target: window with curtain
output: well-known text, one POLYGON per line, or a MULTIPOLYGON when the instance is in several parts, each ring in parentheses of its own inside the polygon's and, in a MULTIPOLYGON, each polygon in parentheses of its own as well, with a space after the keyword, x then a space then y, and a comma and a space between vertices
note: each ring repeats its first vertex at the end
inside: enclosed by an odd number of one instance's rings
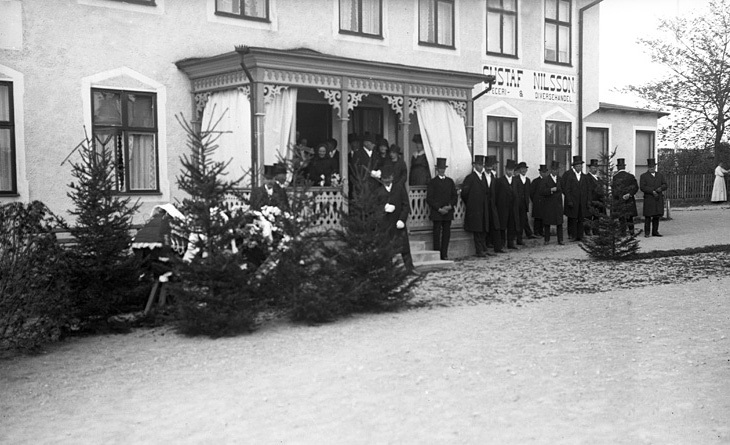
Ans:
POLYGON ((570 166, 572 161, 571 157, 572 149, 571 141, 572 133, 571 122, 546 121, 545 128, 546 128, 545 145, 546 152, 545 157, 546 165, 549 167, 552 161, 558 161, 560 164, 560 173, 566 171, 570 166))
POLYGON ((419 0, 419 43, 425 45, 442 46, 452 48, 454 47, 454 0, 419 0))
POLYGON ((608 154, 608 128, 598 128, 588 127, 586 130, 586 155, 587 157, 586 162, 588 162, 592 159, 598 159, 599 165, 603 164, 602 154, 604 153, 608 154))
POLYGON ((506 160, 511 159, 517 162, 517 119, 501 117, 493 117, 489 116, 487 120, 487 154, 497 157, 497 172, 499 176, 503 176, 506 160))
POLYGON ((655 153, 655 131, 636 130, 636 166, 647 166, 647 159, 656 158, 655 153))
POLYGON ((115 176, 118 192, 153 192, 159 190, 158 175, 156 97, 154 93, 113 90, 92 89, 93 129, 93 140, 97 150, 103 149, 113 154, 115 165, 115 176))
POLYGON ((11 82, 0 82, 0 195, 5 194, 16 194, 17 190, 15 164, 15 135, 13 105, 13 86, 11 82))
POLYGON ((517 56, 517 0, 487 0, 487 54, 492 55, 515 57, 517 56))
POLYGON ((269 0, 216 0, 216 14, 219 15, 233 17, 250 20, 265 21, 269 21, 269 0))
POLYGON ((571 61, 571 29, 572 15, 571 0, 545 0, 545 61, 547 62, 570 65, 571 61))
POLYGON ((382 4, 381 0, 339 0, 340 33, 361 35, 371 37, 382 37, 382 4))

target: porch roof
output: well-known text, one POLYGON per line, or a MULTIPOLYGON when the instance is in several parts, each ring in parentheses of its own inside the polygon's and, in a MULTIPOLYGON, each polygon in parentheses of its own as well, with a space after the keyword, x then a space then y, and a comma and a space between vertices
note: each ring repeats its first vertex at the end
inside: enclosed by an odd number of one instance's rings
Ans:
POLYGON ((176 62, 176 66, 188 76, 191 81, 193 93, 198 93, 233 88, 249 84, 248 72, 254 81, 269 84, 339 90, 390 95, 403 95, 435 99, 468 101, 474 86, 487 80, 484 74, 412 66, 328 55, 304 48, 286 50, 256 47, 238 46, 234 51, 209 57, 186 59, 176 62))
POLYGON ((670 113, 662 111, 628 106, 615 104, 604 102, 599 102, 599 111, 613 111, 630 113, 645 114, 652 114, 659 118, 670 115, 670 113))

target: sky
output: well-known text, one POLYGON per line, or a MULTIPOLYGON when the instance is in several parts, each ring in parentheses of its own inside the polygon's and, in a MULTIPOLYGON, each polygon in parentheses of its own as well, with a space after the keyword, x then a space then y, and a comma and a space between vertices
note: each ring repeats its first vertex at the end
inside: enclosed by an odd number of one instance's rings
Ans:
POLYGON ((706 5, 707 0, 604 0, 600 5, 600 79, 601 101, 617 102, 616 94, 609 91, 632 84, 641 84, 661 76, 663 71, 661 67, 652 63, 650 57, 636 41, 641 37, 650 37, 657 34, 656 30, 659 18, 669 18, 689 14, 706 5))

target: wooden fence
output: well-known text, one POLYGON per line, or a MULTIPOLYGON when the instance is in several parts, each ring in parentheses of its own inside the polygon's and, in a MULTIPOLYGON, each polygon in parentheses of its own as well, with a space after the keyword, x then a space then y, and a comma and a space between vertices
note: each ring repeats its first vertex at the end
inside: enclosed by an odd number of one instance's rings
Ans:
MULTIPOLYGON (((666 195, 667 198, 677 200, 703 200, 710 201, 715 178, 715 174, 691 174, 689 175, 665 175, 667 180, 668 188, 666 195)), ((730 189, 730 177, 725 178, 727 188, 730 189)))

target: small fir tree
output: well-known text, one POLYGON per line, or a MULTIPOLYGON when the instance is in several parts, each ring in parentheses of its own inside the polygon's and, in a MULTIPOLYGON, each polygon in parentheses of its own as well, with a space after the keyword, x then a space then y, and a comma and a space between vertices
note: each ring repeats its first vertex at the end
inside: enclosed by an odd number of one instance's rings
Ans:
POLYGON ((249 283, 253 269, 247 266, 246 250, 233 249, 237 231, 247 223, 245 212, 225 209, 226 197, 234 196, 243 201, 243 197, 238 187, 245 177, 226 181, 228 162, 215 161, 214 155, 218 147, 217 142, 221 134, 216 128, 220 120, 208 122, 207 130, 198 130, 181 116, 175 116, 186 133, 188 153, 181 157, 182 171, 177 178, 177 184, 188 196, 179 203, 179 208, 187 218, 185 225, 175 228, 189 240, 188 250, 185 261, 177 260, 175 266, 177 281, 172 284, 177 298, 180 331, 189 335, 225 336, 248 332, 254 329, 261 304, 249 283))
POLYGON ((69 212, 75 219, 74 224, 63 223, 75 240, 68 251, 69 265, 71 272, 71 284, 75 316, 82 320, 90 317, 107 316, 122 309, 121 303, 133 303, 139 272, 138 261, 130 250, 132 238, 133 217, 139 208, 139 202, 132 203, 130 198, 120 196, 116 187, 114 153, 103 147, 97 147, 88 137, 77 146, 80 161, 71 163, 73 180, 68 186, 70 190, 67 194, 75 206, 69 212))
POLYGON ((588 223, 592 230, 592 235, 585 238, 580 247, 592 257, 601 260, 621 260, 630 258, 639 252, 639 243, 634 230, 628 230, 626 219, 629 212, 626 204, 620 199, 615 199, 616 194, 622 194, 617 190, 612 190, 613 179, 615 174, 613 170, 613 160, 616 154, 616 149, 611 153, 601 152, 601 176, 603 180, 597 184, 599 200, 594 200, 589 204, 590 212, 594 218, 588 223))

